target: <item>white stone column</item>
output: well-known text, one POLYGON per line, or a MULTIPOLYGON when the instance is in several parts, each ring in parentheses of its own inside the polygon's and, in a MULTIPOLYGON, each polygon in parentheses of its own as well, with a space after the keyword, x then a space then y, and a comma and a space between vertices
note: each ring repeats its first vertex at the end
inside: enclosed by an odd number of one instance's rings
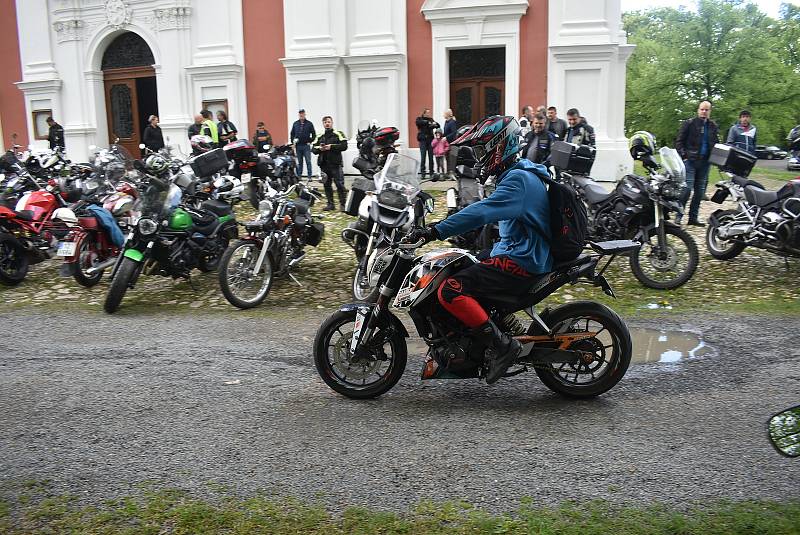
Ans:
POLYGON ((598 180, 614 181, 632 170, 632 160, 627 150, 627 140, 624 133, 626 63, 635 46, 627 44, 625 33, 621 26, 620 0, 550 0, 549 8, 548 103, 557 107, 560 116, 564 117, 568 108, 577 108, 595 129, 597 141, 597 156, 591 175, 598 180))

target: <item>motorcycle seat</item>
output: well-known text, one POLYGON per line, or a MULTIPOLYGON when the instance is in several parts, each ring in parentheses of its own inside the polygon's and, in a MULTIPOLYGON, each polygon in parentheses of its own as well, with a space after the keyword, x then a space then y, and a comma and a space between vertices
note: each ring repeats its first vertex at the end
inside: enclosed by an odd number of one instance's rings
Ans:
POLYGON ((217 228, 220 224, 218 220, 215 219, 209 223, 201 224, 195 223, 192 228, 193 232, 198 232, 206 236, 212 234, 217 228))
POLYGON ((607 199, 612 196, 613 192, 608 192, 601 186, 592 181, 586 183, 586 185, 581 187, 587 200, 591 204, 597 204, 607 199))
POLYGON ((22 210, 20 211, 15 211, 16 217, 21 220, 28 221, 33 221, 35 215, 33 211, 27 210, 22 210))
POLYGON ((561 262, 554 264, 552 268, 552 272, 566 271, 576 266, 582 265, 591 261, 592 257, 588 255, 581 255, 576 258, 572 260, 568 261, 561 262))
POLYGON ((746 186, 744 190, 746 200, 752 204, 763 207, 772 204, 778 200, 778 192, 759 189, 753 186, 746 186))
POLYGON ((764 190, 765 188, 763 185, 756 181, 737 176, 733 176, 731 180, 733 183, 741 187, 750 186, 760 189, 764 190))
POLYGON ((202 208, 211 212, 212 212, 218 216, 223 216, 231 214, 232 210, 231 206, 226 203, 222 201, 211 199, 213 200, 208 200, 202 203, 202 208))

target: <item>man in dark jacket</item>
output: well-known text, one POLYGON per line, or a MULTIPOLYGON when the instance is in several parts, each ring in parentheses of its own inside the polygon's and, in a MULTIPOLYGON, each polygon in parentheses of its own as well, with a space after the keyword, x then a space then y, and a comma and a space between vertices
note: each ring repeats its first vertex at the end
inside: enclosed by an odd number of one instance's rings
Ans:
MULTIPOLYGON (((686 188, 681 198, 684 208, 691 194, 688 225, 705 226, 698 218, 701 199, 705 196, 709 170, 709 156, 714 145, 719 142, 717 125, 710 118, 712 104, 705 100, 698 105, 697 117, 684 121, 675 140, 675 148, 684 161, 686 169, 686 188)), ((676 220, 680 222, 680 215, 676 220)))
POLYGON ((565 134, 565 141, 573 144, 595 146, 595 133, 593 128, 587 123, 585 118, 581 116, 579 111, 575 108, 567 110, 567 121, 569 125, 565 134))
POLYGON ((342 152, 346 151, 348 147, 347 138, 341 131, 333 129, 332 117, 326 115, 322 120, 325 131, 317 137, 312 146, 312 151, 318 155, 318 164, 322 173, 324 173, 323 184, 327 200, 327 205, 323 210, 327 211, 334 210, 332 181, 336 186, 339 199, 340 209, 344 211, 346 196, 346 190, 344 185, 342 152))
POLYGON ((144 129, 142 141, 146 148, 154 152, 157 152, 162 149, 165 145, 163 137, 163 134, 159 125, 159 117, 151 114, 148 119, 148 126, 144 129))
POLYGON ((421 156, 420 173, 423 178, 426 176, 426 156, 431 174, 434 173, 432 142, 434 135, 434 130, 439 128, 439 124, 431 118, 431 111, 427 108, 423 110, 422 115, 416 118, 415 123, 418 129, 417 140, 419 144, 420 156, 421 156))
POLYGON ((64 132, 63 127, 54 120, 53 117, 48 117, 46 121, 49 127, 48 138, 50 150, 60 149, 64 151, 65 147, 64 132))
POLYGON ((560 140, 564 140, 568 127, 567 122, 557 116, 557 108, 551 105, 547 110, 547 116, 548 120, 547 125, 547 129, 555 135, 560 140))
POLYGON ((314 140, 316 136, 314 125, 306 119, 306 114, 305 109, 300 109, 298 113, 300 118, 294 122, 290 132, 290 140, 295 146, 295 150, 297 158, 297 172, 298 178, 302 176, 303 163, 305 160, 307 171, 307 176, 310 180, 312 174, 311 161, 311 149, 310 145, 314 140))
POLYGON ((726 144, 745 151, 755 156, 757 140, 757 129, 751 122, 751 113, 747 110, 742 110, 739 115, 739 122, 733 125, 729 130, 728 135, 726 140, 726 144))
POLYGON ((545 116, 538 114, 532 118, 532 129, 525 137, 524 142, 527 148, 526 153, 522 156, 534 163, 548 165, 551 147, 556 138, 554 134, 545 128, 545 116))
POLYGON ((266 152, 266 147, 273 144, 272 138, 270 132, 267 130, 263 121, 259 121, 257 124, 257 127, 253 137, 253 143, 257 148, 258 152, 266 152))

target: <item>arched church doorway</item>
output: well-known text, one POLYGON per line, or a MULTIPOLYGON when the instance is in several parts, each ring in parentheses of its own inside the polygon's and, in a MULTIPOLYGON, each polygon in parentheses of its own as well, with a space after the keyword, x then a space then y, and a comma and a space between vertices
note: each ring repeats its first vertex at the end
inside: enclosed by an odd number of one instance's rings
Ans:
POLYGON ((108 46, 102 58, 102 69, 104 76, 106 111, 110 144, 119 139, 118 143, 126 148, 135 157, 141 153, 138 147, 149 115, 158 115, 158 109, 156 79, 153 65, 155 61, 151 50, 142 37, 132 32, 125 32, 116 37, 108 46))

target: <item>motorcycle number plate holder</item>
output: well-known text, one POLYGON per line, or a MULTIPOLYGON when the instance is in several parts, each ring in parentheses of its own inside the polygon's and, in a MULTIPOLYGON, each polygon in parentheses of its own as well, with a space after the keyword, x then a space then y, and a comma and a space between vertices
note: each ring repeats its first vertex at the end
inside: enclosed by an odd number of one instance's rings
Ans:
POLYGON ((355 351, 358 344, 362 328, 364 324, 369 309, 365 307, 357 309, 357 312, 354 325, 354 329, 351 341, 351 351, 355 351))
POLYGON ((241 176, 240 180, 242 184, 246 184, 250 182, 251 180, 251 173, 243 173, 241 176))
POLYGON ((56 254, 57 256, 66 257, 72 257, 75 253, 77 243, 73 242, 62 241, 58 243, 58 246, 56 254))

